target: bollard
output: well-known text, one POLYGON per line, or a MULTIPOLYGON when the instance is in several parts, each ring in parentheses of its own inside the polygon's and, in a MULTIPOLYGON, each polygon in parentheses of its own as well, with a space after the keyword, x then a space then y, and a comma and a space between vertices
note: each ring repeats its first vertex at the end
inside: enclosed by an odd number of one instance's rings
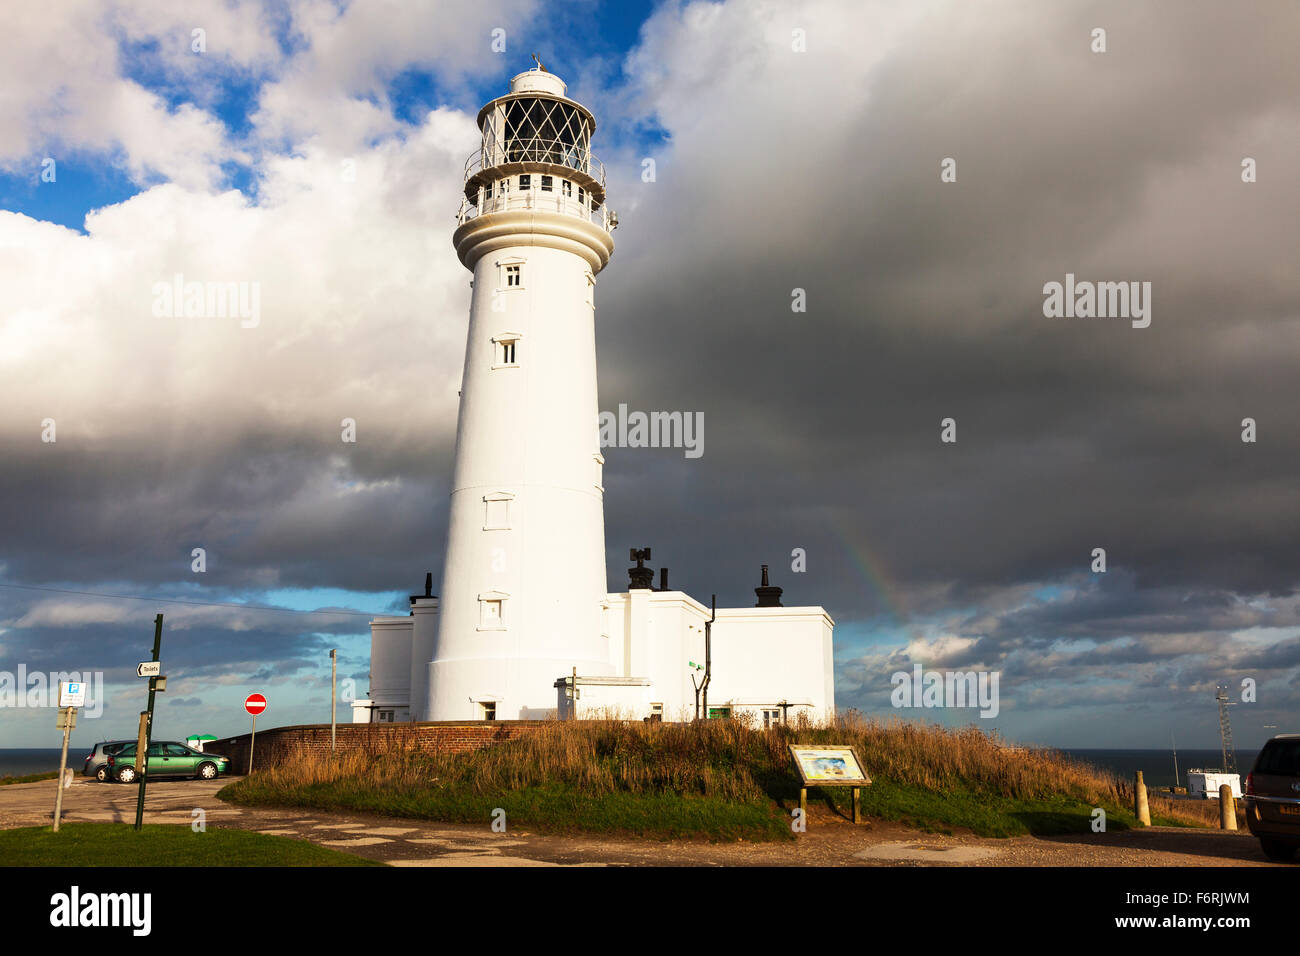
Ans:
POLYGON ((1220 830, 1237 831, 1235 804, 1232 788, 1229 784, 1222 784, 1219 789, 1220 811, 1220 830))
POLYGON ((1140 826, 1150 826, 1151 824, 1148 801, 1148 796, 1142 773, 1139 769, 1136 773, 1135 782, 1135 815, 1140 826))

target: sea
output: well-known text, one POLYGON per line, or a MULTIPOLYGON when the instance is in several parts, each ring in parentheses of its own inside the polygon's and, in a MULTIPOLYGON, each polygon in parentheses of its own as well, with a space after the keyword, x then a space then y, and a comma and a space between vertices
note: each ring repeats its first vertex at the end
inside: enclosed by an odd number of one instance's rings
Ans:
MULTIPOLYGON (((0 749, 0 778, 8 776, 20 776, 55 771, 59 769, 61 749, 57 748, 37 749, 22 748, 18 749, 0 749)), ((89 750, 83 747, 70 748, 68 754, 68 766, 80 771, 84 764, 84 759, 89 750)))
MULTIPOLYGON (((1126 780, 1133 781, 1136 770, 1142 770, 1145 784, 1152 787, 1166 787, 1175 785, 1174 770, 1174 755, 1170 750, 1070 749, 1061 748, 1062 753, 1126 780)), ((1187 772, 1192 769, 1220 769, 1223 763, 1222 750, 1179 749, 1177 753, 1178 786, 1187 786, 1187 772)), ((1238 748, 1235 752, 1237 770, 1243 779, 1250 772, 1258 751, 1238 748)))
MULTIPOLYGON (((1174 769, 1173 754, 1167 750, 1075 749, 1062 749, 1062 753, 1127 780, 1132 780, 1136 770, 1143 770, 1146 785, 1157 787, 1174 786, 1174 769)), ((25 775, 58 770, 60 749, 49 749, 0 749, 0 777, 25 775)), ((1223 761, 1220 750, 1191 750, 1178 750, 1179 786, 1187 786, 1186 773, 1191 769, 1218 769, 1223 761)), ((1257 750, 1236 750, 1237 767, 1243 778, 1253 765, 1257 750)), ((87 751, 83 748, 69 749, 68 765, 79 771, 87 751)))

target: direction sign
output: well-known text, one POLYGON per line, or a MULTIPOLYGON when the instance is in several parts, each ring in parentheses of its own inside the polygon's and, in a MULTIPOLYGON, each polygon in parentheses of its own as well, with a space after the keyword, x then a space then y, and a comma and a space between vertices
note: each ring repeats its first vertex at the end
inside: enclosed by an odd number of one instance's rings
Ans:
POLYGON ((66 681, 59 684, 59 707, 85 707, 86 693, 86 683, 66 681))
POLYGON ((254 717, 259 715, 267 708, 267 700, 262 694, 250 694, 244 702, 244 707, 247 712, 254 717))
POLYGON ((137 676, 141 678, 148 677, 155 677, 161 674, 161 662, 155 661, 142 662, 137 665, 137 676))

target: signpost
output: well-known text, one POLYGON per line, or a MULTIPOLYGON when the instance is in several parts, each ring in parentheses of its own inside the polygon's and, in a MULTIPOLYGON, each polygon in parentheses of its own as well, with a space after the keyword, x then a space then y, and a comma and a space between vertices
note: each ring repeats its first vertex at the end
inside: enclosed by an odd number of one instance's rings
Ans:
POLYGON ((581 694, 580 689, 577 684, 577 670, 576 666, 572 668, 572 676, 564 680, 566 685, 565 692, 566 698, 570 703, 569 707, 570 719, 577 720, 577 702, 580 698, 581 694))
POLYGON ((63 730, 61 757, 52 830, 58 832, 60 825, 62 803, 70 734, 76 723, 76 708, 85 705, 86 687, 84 682, 64 682, 59 683, 59 712, 55 728, 63 730))
POLYGON ((807 791, 810 787, 847 786, 852 787, 853 823, 858 824, 862 823, 860 796, 861 788, 872 782, 864 770, 855 750, 849 746, 808 746, 791 744, 789 748, 797 770, 801 778, 800 801, 801 818, 807 821, 807 791))
POLYGON ((252 733, 250 741, 250 749, 248 767, 248 774, 252 774, 255 742, 256 724, 257 716, 267 708, 267 700, 263 695, 255 693, 248 696, 244 702, 244 708, 252 717, 252 733))
POLYGON ((142 829, 148 758, 148 750, 151 743, 151 730, 155 699, 155 692, 165 689, 165 679, 159 676, 161 668, 159 658, 163 619, 163 613, 158 613, 155 618, 155 630, 151 661, 139 663, 136 674, 141 677, 149 676, 149 689, 147 710, 140 715, 140 724, 138 733, 135 765, 138 781, 137 807, 134 828, 137 833, 142 829))

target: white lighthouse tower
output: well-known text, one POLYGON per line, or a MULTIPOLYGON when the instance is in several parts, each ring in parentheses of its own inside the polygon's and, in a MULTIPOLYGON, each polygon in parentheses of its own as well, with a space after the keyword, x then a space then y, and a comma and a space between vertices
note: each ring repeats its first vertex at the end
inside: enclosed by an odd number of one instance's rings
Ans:
POLYGON ((594 310, 595 278, 611 258, 616 220, 606 205, 604 169, 589 151, 596 120, 584 106, 568 98, 563 80, 539 67, 514 77, 508 94, 491 101, 477 115, 483 143, 466 165, 465 194, 453 240, 460 261, 474 274, 450 505, 449 529, 437 621, 426 674, 412 674, 412 719, 439 720, 540 718, 556 712, 554 680, 576 668, 581 674, 612 675, 608 639, 601 634, 606 593, 601 450, 599 446, 594 310))
POLYGON ((649 547, 632 548, 628 582, 607 593, 594 325, 596 277, 611 258, 616 220, 606 203, 604 170, 589 152, 595 122, 589 110, 567 97, 565 83, 539 66, 512 79, 509 93, 490 102, 477 115, 483 143, 465 166, 465 194, 453 239, 456 252, 473 277, 445 561, 439 595, 427 574, 422 594, 411 595, 409 614, 372 619, 370 695, 351 704, 356 722, 469 721, 617 716, 648 721, 747 716, 767 727, 804 716, 819 720, 835 714, 833 620, 820 605, 785 606, 764 564, 755 606, 718 608, 669 587, 666 566, 656 589, 649 547))

